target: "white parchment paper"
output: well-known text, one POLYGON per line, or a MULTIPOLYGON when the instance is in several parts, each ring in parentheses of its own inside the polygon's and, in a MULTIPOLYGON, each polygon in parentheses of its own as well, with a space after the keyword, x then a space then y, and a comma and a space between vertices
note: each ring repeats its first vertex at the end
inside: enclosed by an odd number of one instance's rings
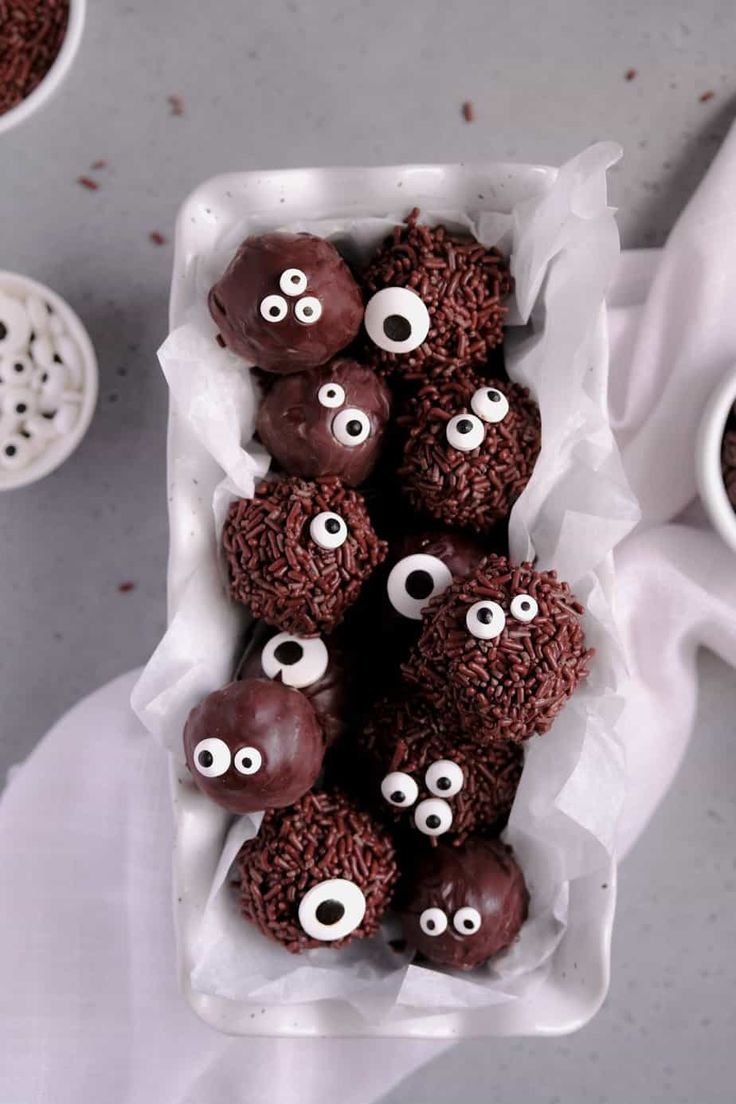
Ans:
MULTIPOLYGON (((511 252, 516 288, 509 315, 507 365, 510 377, 526 385, 541 405, 543 447, 531 482, 515 506, 510 523, 511 552, 517 559, 535 558, 542 569, 555 568, 586 605, 586 634, 596 653, 589 681, 577 693, 546 736, 528 743, 525 768, 506 834, 522 866, 531 894, 530 916, 517 943, 491 965, 466 975, 411 965, 381 937, 335 952, 325 948, 294 957, 240 919, 230 882, 230 866, 242 842, 257 832, 258 818, 241 818, 230 827, 192 949, 191 987, 200 992, 250 1002, 292 1004, 336 998, 348 1001, 369 1021, 392 1015, 486 1006, 516 1000, 541 983, 567 926, 570 882, 602 867, 609 859, 624 792, 624 764, 616 726, 626 676, 615 623, 612 550, 635 525, 639 508, 624 478, 606 410, 608 365, 603 300, 619 247, 613 216, 606 203, 606 170, 618 155, 617 147, 602 142, 562 166, 551 186, 505 213, 486 212, 474 220, 460 210, 423 210, 423 220, 468 230, 483 242, 511 252)), ((269 460, 261 447, 251 442, 259 392, 246 365, 218 346, 206 305, 207 292, 244 236, 268 228, 251 219, 225 225, 208 254, 191 257, 196 293, 182 324, 170 334, 159 355, 176 413, 223 472, 211 500, 212 538, 203 546, 200 566, 180 590, 167 633, 136 688, 133 705, 148 729, 180 760, 182 723, 199 698, 231 677, 223 655, 235 654, 241 613, 230 608, 210 617, 212 577, 217 570, 217 539, 227 505, 234 495, 250 497, 269 460), (215 632, 229 635, 227 652, 204 644, 215 632)), ((282 224, 282 229, 305 230, 330 238, 359 265, 412 204, 406 207, 386 215, 282 224)))

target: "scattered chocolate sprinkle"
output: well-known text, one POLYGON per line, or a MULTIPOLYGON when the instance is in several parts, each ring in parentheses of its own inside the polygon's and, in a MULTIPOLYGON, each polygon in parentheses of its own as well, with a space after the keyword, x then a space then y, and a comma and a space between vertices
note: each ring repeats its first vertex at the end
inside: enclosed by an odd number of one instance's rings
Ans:
POLYGON ((258 835, 244 844, 236 860, 241 913, 265 934, 281 943, 293 954, 317 947, 340 947, 355 939, 371 937, 377 932, 381 918, 391 899, 398 875, 391 837, 366 813, 356 808, 341 792, 308 792, 289 809, 266 811, 258 835), (343 939, 327 943, 310 938, 299 924, 298 910, 301 899, 311 887, 331 878, 344 878, 357 884, 365 895, 366 911, 360 926, 343 939))
POLYGON ((638 75, 638 70, 634 68, 629 68, 625 73, 625 80, 630 82, 635 79, 638 75))
POLYGON ((170 115, 179 117, 184 115, 184 103, 182 97, 176 94, 172 94, 167 97, 170 110, 170 115))
POLYGON ((41 82, 56 59, 64 39, 67 27, 69 3, 65 0, 0 0, 0 115, 14 107, 27 97, 41 82))
POLYGON ((475 120, 475 111, 473 102, 469 101, 465 101, 462 106, 462 115, 465 122, 470 123, 475 120))
POLYGON ((490 554, 471 575, 455 580, 444 593, 431 600, 425 612, 422 635, 403 671, 408 683, 415 684, 436 707, 455 712, 466 734, 483 745, 499 741, 519 741, 546 732, 579 683, 586 677, 593 652, 586 649, 581 619, 583 611, 567 584, 558 580, 555 571, 537 573, 529 562, 517 566, 506 557, 490 554), (471 634, 466 624, 466 612, 475 602, 487 599, 499 603, 506 616, 505 627, 499 636, 486 641, 471 634), (531 622, 519 622, 510 613, 511 600, 521 593, 535 598, 539 611, 531 622))
POLYGON ((158 246, 162 246, 167 244, 167 238, 163 234, 158 231, 153 231, 149 233, 149 240, 154 244, 158 246))
POLYGON ((128 593, 134 590, 136 586, 135 582, 130 581, 126 581, 120 583, 117 588, 119 593, 128 593))
POLYGON ((707 102, 711 100, 715 97, 715 91, 709 90, 702 93, 699 97, 699 102, 703 103, 707 102))
POLYGON ((92 163, 90 167, 91 171, 99 171, 105 169, 107 166, 107 161, 103 159, 98 159, 92 163))
POLYGON ((88 176, 81 176, 77 179, 77 183, 83 187, 91 191, 98 190, 100 186, 98 182, 88 176))

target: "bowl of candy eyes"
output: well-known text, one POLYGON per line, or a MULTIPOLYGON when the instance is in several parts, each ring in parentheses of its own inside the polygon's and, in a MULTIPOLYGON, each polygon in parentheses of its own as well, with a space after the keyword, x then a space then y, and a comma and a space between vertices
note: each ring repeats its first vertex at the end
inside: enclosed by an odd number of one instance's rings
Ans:
POLYGON ((604 184, 616 148, 603 143, 558 170, 504 164, 236 174, 207 182, 183 205, 178 224, 169 336, 159 355, 171 392, 169 436, 169 628, 133 695, 142 722, 170 749, 177 836, 174 874, 181 985, 195 1010, 216 1028, 237 1033, 405 1035, 552 1033, 572 1030, 590 1017, 605 996, 615 891, 614 832, 624 779, 615 721, 625 680, 612 608, 612 550, 635 516, 608 423, 603 299, 618 247, 604 184))
POLYGON ((97 394, 97 367, 95 354, 87 332, 75 312, 51 289, 22 275, 0 271, 0 490, 14 489, 39 480, 60 466, 78 446, 88 427, 95 409, 97 394))

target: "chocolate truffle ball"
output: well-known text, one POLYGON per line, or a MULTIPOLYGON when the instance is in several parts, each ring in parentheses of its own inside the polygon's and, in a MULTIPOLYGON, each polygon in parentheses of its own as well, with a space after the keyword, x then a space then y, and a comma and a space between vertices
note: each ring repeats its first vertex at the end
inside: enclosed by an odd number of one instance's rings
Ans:
POLYGON ((510 849, 499 841, 471 838, 460 848, 441 846, 416 856, 415 862, 402 887, 400 911, 406 941, 431 962, 461 970, 469 970, 481 965, 515 941, 528 913, 528 894, 523 875, 510 849))
POLYGON ((592 652, 587 650, 581 619, 583 611, 567 584, 558 580, 555 572, 536 572, 528 562, 517 566, 505 557, 489 555, 472 574, 456 581, 427 608, 422 634, 404 669, 404 677, 439 708, 455 711, 466 734, 484 745, 499 741, 519 741, 546 732, 581 680, 586 677, 592 652))
POLYGON ((266 813, 257 836, 244 844, 236 860, 241 913, 266 935, 284 945, 293 954, 321 946, 340 947, 354 940, 376 935, 382 915, 390 903, 398 875, 391 836, 365 812, 358 809, 340 791, 309 792, 290 809, 266 813))
POLYGON ((465 374, 444 382, 423 387, 412 406, 409 433, 398 475, 412 507, 449 525, 467 526, 479 533, 487 533, 496 523, 506 518, 531 477, 541 446, 541 433, 538 407, 522 386, 500 380, 480 381, 477 377, 465 374))
POLYGON ((471 833, 499 831, 508 817, 523 768, 523 750, 518 743, 500 743, 483 750, 417 695, 382 702, 370 715, 361 734, 360 742, 367 760, 372 801, 385 809, 400 826, 417 830, 435 844, 439 839, 459 846, 471 833))
POLYGON ((437 530, 406 534, 390 547, 390 557, 393 562, 387 577, 385 592, 394 621, 410 622, 418 630, 421 624, 422 614, 430 600, 443 592, 455 577, 463 577, 472 571, 486 554, 486 548, 476 540, 462 533, 437 530))
POLYGON ((266 679, 251 679, 232 683, 209 695, 190 712, 184 731, 184 748, 187 763, 196 786, 211 799, 232 813, 241 814, 290 805, 310 789, 319 774, 324 753, 324 741, 314 710, 305 697, 296 690, 266 679))
POLYGON ((384 432, 390 414, 390 392, 372 369, 349 359, 338 358, 314 372, 296 374, 277 380, 263 400, 258 413, 257 431, 263 444, 280 465, 290 474, 309 478, 336 475, 347 485, 356 486, 365 481, 379 459, 384 432))
POLYGON ((344 729, 347 709, 349 680, 344 649, 335 635, 324 639, 320 637, 303 637, 279 631, 263 622, 256 622, 251 628, 238 672, 238 678, 268 678, 299 690, 312 706, 322 729, 325 741, 329 745, 339 738, 344 729))
POLYGON ((309 234, 269 233, 243 242, 225 272, 209 292, 209 308, 225 345, 238 355, 270 372, 284 374, 309 370, 325 363, 348 345, 359 331, 363 314, 361 293, 347 266, 330 242, 309 234))
POLYGON ((417 222, 419 211, 413 210, 403 226, 396 226, 363 273, 362 282, 366 297, 365 326, 369 341, 367 354, 380 372, 410 381, 451 376, 457 368, 485 365, 490 351, 503 341, 504 302, 512 283, 504 257, 497 249, 489 249, 471 238, 452 235, 442 225, 432 229, 417 222))
POLYGON ((250 608, 252 615, 283 631, 309 637, 331 632, 360 594, 361 586, 386 555, 386 545, 374 532, 362 497, 355 491, 347 490, 335 476, 312 482, 293 477, 277 482, 263 482, 256 488, 254 499, 234 501, 230 508, 223 531, 223 545, 227 561, 232 597, 250 608))

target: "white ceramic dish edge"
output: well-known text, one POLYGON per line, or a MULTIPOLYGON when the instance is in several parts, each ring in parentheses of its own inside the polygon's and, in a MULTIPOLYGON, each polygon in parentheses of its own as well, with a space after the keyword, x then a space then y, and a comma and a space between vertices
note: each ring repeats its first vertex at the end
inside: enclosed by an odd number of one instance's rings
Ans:
POLYGON ((725 543, 736 553, 736 512, 728 497, 723 480, 721 464, 721 452, 724 429, 730 409, 736 402, 736 366, 734 366, 726 374, 709 399, 702 416, 696 443, 696 473, 700 495, 711 522, 725 543))

